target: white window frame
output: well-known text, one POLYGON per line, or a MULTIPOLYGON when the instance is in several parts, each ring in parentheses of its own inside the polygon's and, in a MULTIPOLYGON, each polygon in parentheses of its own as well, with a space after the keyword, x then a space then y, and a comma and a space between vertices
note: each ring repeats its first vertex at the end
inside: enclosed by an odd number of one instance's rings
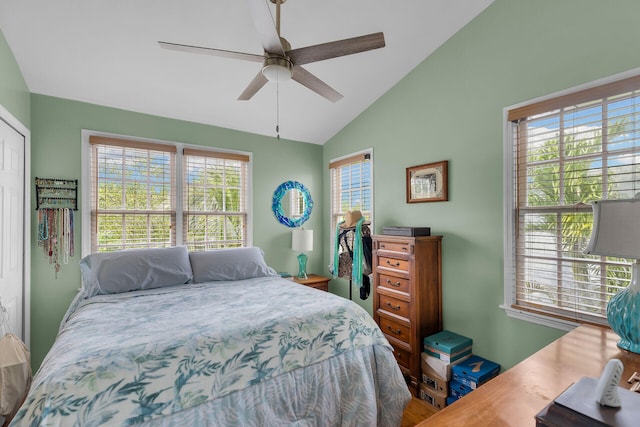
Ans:
POLYGON ((515 185, 514 178, 513 135, 517 125, 508 120, 509 111, 532 104, 590 89, 640 74, 640 68, 631 70, 537 98, 503 108, 503 245, 504 267, 504 302, 500 306, 509 317, 566 331, 572 330, 581 323, 577 322, 522 310, 512 307, 516 303, 515 290, 515 282, 516 272, 515 253, 516 241, 515 234, 516 216, 513 186, 515 185))
MULTIPOLYGON (((329 164, 360 155, 369 155, 369 159, 371 174, 371 211, 369 219, 371 223, 370 228, 373 233, 373 231, 375 214, 374 213, 375 202, 374 197, 375 190, 374 175, 373 148, 368 148, 363 150, 355 152, 330 160, 329 164)), ((331 169, 329 169, 330 201, 330 260, 333 260, 334 255, 335 235, 337 224, 334 215, 335 202, 336 198, 333 192, 333 178, 331 169)))
POLYGON ((183 143, 179 142, 137 137, 84 129, 81 132, 81 194, 82 200, 81 204, 82 212, 81 216, 82 220, 81 255, 83 257, 91 254, 91 205, 92 201, 91 190, 91 155, 90 136, 96 136, 167 145, 176 147, 176 158, 175 162, 176 174, 176 246, 185 245, 183 231, 183 214, 184 206, 182 180, 183 172, 183 148, 189 148, 206 151, 231 153, 249 156, 249 161, 247 175, 247 246, 253 246, 253 241, 252 176, 253 164, 252 153, 183 143))

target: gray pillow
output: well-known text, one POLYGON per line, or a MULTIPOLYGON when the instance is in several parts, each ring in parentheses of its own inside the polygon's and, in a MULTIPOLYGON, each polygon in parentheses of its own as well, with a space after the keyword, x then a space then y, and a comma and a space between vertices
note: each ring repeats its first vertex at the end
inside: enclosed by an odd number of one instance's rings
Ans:
POLYGON ((87 297, 103 294, 111 294, 170 286, 187 283, 193 278, 187 247, 170 247, 168 248, 136 249, 102 253, 96 253, 83 258, 80 262, 83 284, 87 297))
POLYGON ((189 253, 194 283, 198 283, 214 281, 225 281, 240 280, 258 277, 278 276, 277 272, 265 264, 263 253, 261 249, 257 247, 246 247, 193 252, 189 253))

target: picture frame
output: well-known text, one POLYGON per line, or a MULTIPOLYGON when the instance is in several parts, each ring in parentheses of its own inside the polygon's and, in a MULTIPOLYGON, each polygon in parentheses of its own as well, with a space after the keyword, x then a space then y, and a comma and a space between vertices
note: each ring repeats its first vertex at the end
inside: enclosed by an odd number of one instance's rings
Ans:
POLYGON ((419 165, 406 168, 406 202, 409 203, 448 201, 448 161, 441 161, 433 163, 419 165))

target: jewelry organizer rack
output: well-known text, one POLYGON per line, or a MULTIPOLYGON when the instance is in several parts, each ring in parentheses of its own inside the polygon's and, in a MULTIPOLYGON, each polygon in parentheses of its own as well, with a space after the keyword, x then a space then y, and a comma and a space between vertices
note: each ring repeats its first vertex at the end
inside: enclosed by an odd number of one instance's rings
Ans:
POLYGON ((54 266, 56 278, 62 264, 68 264, 70 257, 74 257, 74 216, 73 211, 77 210, 77 180, 42 178, 35 177, 36 193, 36 209, 38 213, 38 245, 43 249, 44 255, 48 257, 50 264, 54 266))
POLYGON ((65 208, 77 210, 77 190, 78 180, 57 179, 45 178, 41 178, 35 177, 36 195, 36 210, 43 208, 47 208, 60 209, 65 208))

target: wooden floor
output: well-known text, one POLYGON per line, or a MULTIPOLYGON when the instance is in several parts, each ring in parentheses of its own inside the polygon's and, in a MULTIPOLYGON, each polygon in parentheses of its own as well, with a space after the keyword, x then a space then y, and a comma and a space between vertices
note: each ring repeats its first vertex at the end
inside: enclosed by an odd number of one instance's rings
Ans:
POLYGON ((411 401, 405 410, 403 416, 401 427, 412 427, 427 418, 436 413, 437 411, 436 409, 427 403, 415 397, 413 397, 411 401))

